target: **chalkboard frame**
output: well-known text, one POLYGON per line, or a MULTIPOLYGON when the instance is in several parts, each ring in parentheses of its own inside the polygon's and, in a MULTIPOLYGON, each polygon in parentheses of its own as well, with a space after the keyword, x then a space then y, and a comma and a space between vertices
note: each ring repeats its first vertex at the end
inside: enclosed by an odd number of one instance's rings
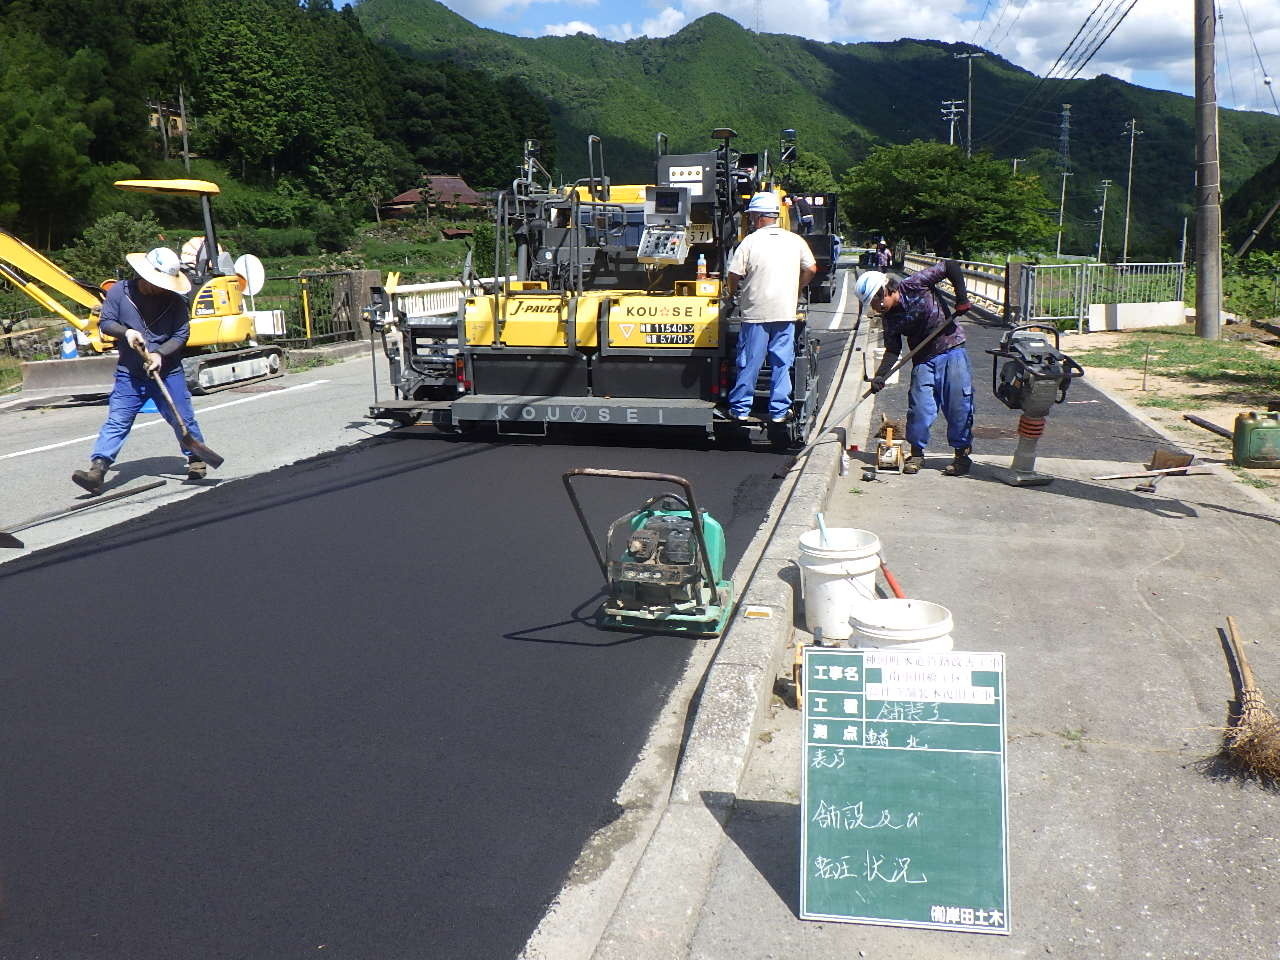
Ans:
POLYGON ((1005 662, 1003 653, 942 652, 860 648, 805 647, 803 651, 803 702, 800 873, 800 917, 805 919, 1006 935, 1012 932, 1009 904, 1005 662), (961 827, 945 824, 947 813, 957 811, 961 827))

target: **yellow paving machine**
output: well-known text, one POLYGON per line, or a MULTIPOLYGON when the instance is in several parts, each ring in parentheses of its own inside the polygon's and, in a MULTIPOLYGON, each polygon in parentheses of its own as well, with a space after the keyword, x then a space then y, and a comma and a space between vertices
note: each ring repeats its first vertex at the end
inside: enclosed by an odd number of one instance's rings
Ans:
MULTIPOLYGON (((179 179, 175 180, 120 180, 114 185, 123 190, 199 198, 203 215, 204 235, 189 244, 183 267, 191 280, 190 309, 190 334, 182 361, 191 392, 208 393, 283 374, 283 350, 277 346, 257 343, 254 316, 245 309, 244 294, 248 280, 218 245, 210 199, 219 193, 218 185, 204 180, 179 179)), ((73 277, 54 262, 13 235, 0 230, 0 276, 43 308, 79 331, 93 354, 73 360, 34 361, 23 364, 23 390, 44 393, 85 394, 110 392, 114 366, 115 342, 99 330, 98 313, 111 278, 96 286, 73 277)))
MULTIPOLYGON (((733 146, 735 131, 724 127, 711 133, 716 149, 691 154, 669 154, 665 135, 658 134, 653 183, 615 186, 605 173, 602 141, 588 137, 588 177, 558 188, 537 159, 537 142, 527 141, 520 174, 496 202, 495 280, 463 297, 453 323, 422 326, 393 315, 385 291, 375 291, 375 328, 397 327, 399 347, 388 347, 396 398, 374 404, 371 415, 407 421, 426 415, 442 429, 466 430, 490 423, 501 434, 544 435, 556 428, 582 426, 673 428, 716 434, 741 434, 744 424, 728 422, 724 406, 734 378, 738 321, 721 281, 733 250, 746 233, 744 210, 753 193, 772 190, 787 199, 770 172, 768 153, 742 153, 733 146)), ((769 368, 762 369, 752 418, 744 425, 783 449, 802 444, 813 422, 817 342, 805 335, 805 302, 797 317, 797 357, 793 372, 794 420, 775 425, 767 415, 769 368)), ((783 202, 782 226, 797 230, 790 203, 783 202)))

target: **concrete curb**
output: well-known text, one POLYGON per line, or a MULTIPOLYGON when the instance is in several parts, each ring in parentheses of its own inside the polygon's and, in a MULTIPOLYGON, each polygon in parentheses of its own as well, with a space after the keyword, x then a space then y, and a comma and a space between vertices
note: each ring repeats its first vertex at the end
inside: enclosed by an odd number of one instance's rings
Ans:
MULTIPOLYGON (((741 598, 739 609, 707 674, 667 806, 593 954, 593 960, 666 960, 687 954, 719 856, 724 824, 729 820, 774 683, 793 636, 798 578, 794 563, 799 535, 813 527, 813 515, 824 508, 844 457, 842 432, 827 424, 829 442, 817 444, 803 463, 800 475, 741 598), (747 606, 769 615, 744 617, 747 606)), ((867 334, 863 330, 849 345, 850 357, 831 409, 844 409, 862 393, 862 365, 852 359, 867 334)))
POLYGON ((359 355, 367 355, 370 349, 368 340, 345 341, 313 347, 297 348, 286 350, 286 374, 288 370, 288 364, 291 359, 319 358, 334 361, 340 360, 359 355))

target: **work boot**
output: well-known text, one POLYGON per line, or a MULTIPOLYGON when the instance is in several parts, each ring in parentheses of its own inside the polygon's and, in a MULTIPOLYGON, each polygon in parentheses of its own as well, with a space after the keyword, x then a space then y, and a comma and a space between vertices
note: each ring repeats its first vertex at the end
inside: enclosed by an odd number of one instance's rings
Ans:
POLYGON ((916 474, 921 470, 924 465, 924 449, 912 446, 910 456, 906 458, 902 470, 903 475, 911 475, 916 474))
POLYGON ((944 468, 942 472, 944 476, 964 476, 969 473, 972 463, 970 456, 971 447, 955 448, 954 460, 944 468))
POLYGON ((186 479, 190 481, 206 479, 207 466, 204 461, 196 457, 191 457, 187 459, 186 471, 186 479))
POLYGON ((71 480, 91 494, 99 493, 105 481, 105 475, 110 464, 106 459, 99 457, 92 458, 89 470, 78 470, 73 472, 71 480))

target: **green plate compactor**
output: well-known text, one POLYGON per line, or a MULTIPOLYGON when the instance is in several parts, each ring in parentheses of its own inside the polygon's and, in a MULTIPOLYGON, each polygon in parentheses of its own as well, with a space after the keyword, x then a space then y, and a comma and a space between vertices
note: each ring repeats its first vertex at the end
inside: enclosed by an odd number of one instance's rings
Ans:
POLYGON ((725 542, 722 526, 704 511, 698 509, 690 482, 682 477, 667 474, 595 468, 576 468, 562 475, 568 495, 605 578, 606 598, 596 617, 604 628, 718 637, 726 625, 733 603, 733 583, 724 578, 725 542), (661 493, 648 497, 640 507, 611 522, 602 545, 591 530, 572 482, 574 478, 585 476, 663 482, 679 486, 685 494, 661 493))

